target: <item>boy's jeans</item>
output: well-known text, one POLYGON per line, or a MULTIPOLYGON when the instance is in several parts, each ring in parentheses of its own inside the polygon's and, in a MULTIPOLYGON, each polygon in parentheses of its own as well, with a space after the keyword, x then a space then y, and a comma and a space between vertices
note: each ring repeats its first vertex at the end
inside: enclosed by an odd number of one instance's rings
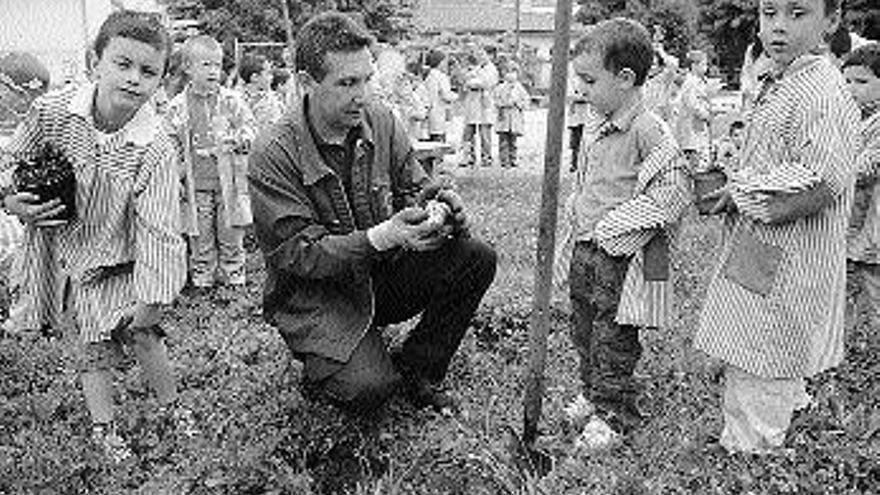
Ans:
POLYGON ((223 219, 226 214, 220 191, 204 190, 197 190, 195 194, 199 235, 191 237, 191 250, 192 282, 197 287, 208 287, 213 286, 218 265, 225 281, 230 285, 243 285, 245 281, 245 254, 243 243, 245 230, 241 227, 227 227, 223 219))
POLYGON ((622 288, 630 257, 612 257, 593 242, 576 242, 572 255, 569 278, 572 309, 571 324, 571 337, 580 359, 580 371, 585 395, 595 406, 600 413, 615 416, 624 430, 636 426, 641 418, 635 405, 637 385, 633 377, 633 372, 642 352, 637 327, 615 323, 622 288))

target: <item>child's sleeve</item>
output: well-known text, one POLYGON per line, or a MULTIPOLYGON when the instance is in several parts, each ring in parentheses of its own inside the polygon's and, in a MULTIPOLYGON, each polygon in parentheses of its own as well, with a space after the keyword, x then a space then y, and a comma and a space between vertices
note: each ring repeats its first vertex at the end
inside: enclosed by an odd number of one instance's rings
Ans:
MULTIPOLYGON (((746 193, 733 197, 739 209, 748 215, 750 209, 762 213, 755 218, 769 224, 782 224, 813 215, 836 204, 838 200, 852 184, 857 165, 856 152, 860 135, 858 113, 853 103, 838 95, 817 95, 798 107, 798 119, 802 124, 797 128, 791 151, 792 164, 779 169, 801 170, 815 178, 808 186, 791 191, 746 193)), ((790 174, 794 180, 797 174, 790 174)))
POLYGON ((0 151, 0 188, 5 191, 12 187, 13 183, 12 175, 17 156, 35 150, 43 140, 43 135, 41 121, 44 106, 42 100, 38 99, 33 103, 24 120, 20 122, 7 145, 0 151))
POLYGON ((690 204, 690 194, 689 177, 681 160, 677 145, 668 128, 659 122, 654 122, 649 127, 640 130, 636 140, 639 147, 645 151, 645 158, 640 165, 639 183, 644 185, 639 193, 607 213, 597 225, 595 231, 596 240, 602 248, 612 255, 631 255, 640 249, 661 229, 677 222, 690 204))
POLYGON ((528 108, 530 98, 528 93, 524 86, 520 83, 516 83, 516 105, 520 110, 524 110, 528 108))
POLYGON ((245 144, 247 148, 252 144, 256 136, 256 123, 252 112, 247 103, 238 94, 234 98, 233 112, 234 110, 233 121, 237 127, 236 138, 239 144, 245 144))
POLYGON ((171 144, 164 140, 162 146, 153 145, 148 149, 135 186, 134 209, 135 266, 134 270, 135 292, 138 301, 147 304, 170 304, 183 287, 186 276, 185 248, 180 232, 180 211, 177 162, 176 154, 170 152, 171 144))
POLYGON ((454 102, 458 99, 458 95, 452 90, 450 80, 448 77, 443 77, 439 79, 439 95, 445 102, 450 103, 454 102))

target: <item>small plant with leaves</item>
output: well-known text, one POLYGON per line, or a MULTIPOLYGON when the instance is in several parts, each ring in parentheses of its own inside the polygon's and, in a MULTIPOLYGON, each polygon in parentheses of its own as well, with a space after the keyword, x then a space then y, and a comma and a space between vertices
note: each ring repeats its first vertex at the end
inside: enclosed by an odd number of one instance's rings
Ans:
POLYGON ((50 142, 46 142, 34 152, 20 156, 17 160, 13 177, 16 189, 21 192, 27 192, 37 195, 42 202, 59 199, 66 208, 52 219, 71 221, 76 217, 76 180, 73 165, 71 161, 60 147, 50 142))

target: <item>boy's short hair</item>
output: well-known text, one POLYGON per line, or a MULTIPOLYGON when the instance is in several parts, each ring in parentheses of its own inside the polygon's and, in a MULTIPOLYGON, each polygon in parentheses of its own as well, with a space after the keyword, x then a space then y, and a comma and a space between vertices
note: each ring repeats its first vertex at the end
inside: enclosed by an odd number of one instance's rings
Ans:
POLYGON ((432 68, 436 68, 442 63, 446 56, 442 51, 435 49, 431 49, 427 55, 425 61, 426 65, 432 68))
POLYGON ((267 60, 264 56, 256 54, 257 55, 246 55, 241 59, 239 69, 239 75, 243 82, 247 84, 251 83, 253 76, 262 72, 267 60))
POLYGON ((185 65, 189 65, 192 61, 193 54, 197 48, 203 48, 211 51, 223 53, 222 45, 214 38, 208 35, 201 34, 199 35, 193 36, 184 41, 181 49, 184 55, 185 65))
POLYGON ((356 52, 369 47, 374 43, 375 39, 366 29, 349 16, 336 10, 316 15, 300 28, 296 40, 294 61, 296 69, 308 73, 315 81, 322 81, 328 72, 326 65, 326 54, 332 52, 356 52))
POLYGON ((167 31, 156 14, 147 13, 128 10, 120 10, 110 14, 101 25, 93 45, 94 51, 99 60, 112 38, 118 37, 127 38, 147 44, 164 54, 165 69, 167 65, 171 49, 171 41, 167 31))
POLYGON ((630 19, 622 18, 616 18, 599 22, 587 31, 578 41, 575 46, 574 52, 576 56, 589 52, 601 55, 605 69, 616 74, 625 69, 630 69, 635 75, 635 86, 643 86, 653 62, 654 52, 650 33, 643 25, 630 19))
POLYGON ((689 69, 695 65, 704 62, 708 62, 708 54, 704 51, 695 49, 687 52, 686 56, 687 68, 689 69))
POLYGON ((742 120, 737 119, 731 122, 728 129, 728 134, 732 134, 733 132, 734 131, 739 130, 743 130, 745 127, 745 122, 742 120))
POLYGON ((274 91, 276 91, 282 86, 286 84, 289 80, 291 76, 289 71, 287 69, 279 68, 274 68, 272 75, 272 79, 270 84, 270 88, 274 91))
POLYGON ((842 65, 842 69, 852 66, 862 66, 868 68, 876 77, 880 77, 880 43, 876 42, 872 42, 856 49, 849 53, 844 60, 842 65))

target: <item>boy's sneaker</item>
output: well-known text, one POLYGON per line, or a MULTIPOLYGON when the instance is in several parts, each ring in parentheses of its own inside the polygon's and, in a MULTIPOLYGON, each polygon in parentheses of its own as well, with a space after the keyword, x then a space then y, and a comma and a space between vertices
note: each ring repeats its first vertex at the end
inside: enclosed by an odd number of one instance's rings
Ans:
POLYGON ((576 450, 581 451, 593 451, 609 449, 619 444, 621 440, 621 434, 616 431, 603 419, 597 415, 593 415, 576 439, 574 445, 576 450))
POLYGON ((586 424, 596 411, 595 406, 581 393, 576 396, 572 401, 567 404, 563 410, 569 423, 579 429, 586 425, 586 424))
POLYGON ((113 426, 105 424, 95 424, 92 429, 92 440, 99 449, 101 449, 105 457, 111 462, 115 464, 119 464, 124 462, 133 456, 132 452, 126 444, 125 440, 116 432, 113 426))

